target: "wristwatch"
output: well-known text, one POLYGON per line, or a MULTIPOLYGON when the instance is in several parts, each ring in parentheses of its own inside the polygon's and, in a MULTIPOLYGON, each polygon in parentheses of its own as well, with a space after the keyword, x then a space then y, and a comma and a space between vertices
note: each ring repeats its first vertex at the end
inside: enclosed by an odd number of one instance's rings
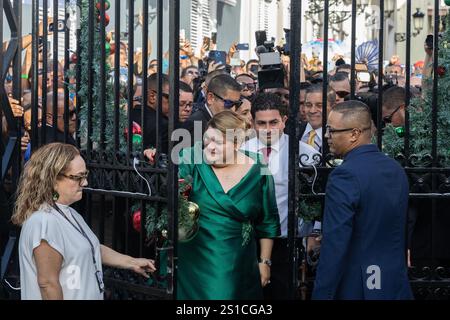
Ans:
POLYGON ((272 261, 269 259, 263 259, 261 258, 257 261, 260 263, 268 265, 270 268, 272 264, 272 261))

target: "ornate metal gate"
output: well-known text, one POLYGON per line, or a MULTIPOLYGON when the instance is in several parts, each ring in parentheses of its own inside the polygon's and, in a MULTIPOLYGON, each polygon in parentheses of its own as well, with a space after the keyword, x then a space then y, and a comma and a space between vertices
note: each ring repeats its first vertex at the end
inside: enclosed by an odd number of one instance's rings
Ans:
MULTIPOLYGON (((89 185, 84 191, 84 197, 77 207, 101 242, 125 254, 155 259, 158 270, 148 281, 125 270, 105 269, 106 299, 171 299, 176 293, 176 244, 173 240, 177 223, 178 176, 177 169, 167 155, 161 154, 161 144, 157 144, 158 156, 157 164, 153 166, 144 160, 143 151, 144 140, 136 138, 130 115, 135 99, 136 84, 142 86, 141 104, 147 105, 148 81, 137 83, 134 54, 135 1, 127 1, 127 33, 121 30, 121 1, 114 1, 114 62, 111 66, 106 61, 111 54, 111 40, 104 30, 111 20, 107 12, 111 2, 89 0, 67 1, 61 6, 60 1, 32 0, 32 64, 29 75, 32 80, 31 94, 32 124, 32 151, 43 144, 55 141, 76 144, 81 151, 90 172, 89 185), (73 119, 72 102, 76 109, 77 121, 76 140, 71 142, 69 116, 73 119), (147 234, 148 224, 157 222, 162 224, 152 234, 147 234), (59 96, 64 96, 64 112, 57 108, 59 96), (64 132, 58 132, 58 118, 64 118, 64 132), (54 117, 42 116, 42 124, 38 126, 39 111, 44 115, 50 112, 54 117), (62 66, 55 62, 60 59, 64 60, 62 66), (53 60, 47 60, 50 52, 53 60), (48 86, 48 80, 52 80, 52 85, 48 86), (121 59, 128 62, 121 65, 121 59)), ((22 124, 14 119, 3 85, 0 89, 2 111, 8 122, 8 140, 0 145, 2 160, 2 187, 8 187, 8 192, 2 190, 1 194, 12 197, 21 169, 20 142, 22 124)), ((14 10, 9 0, 3 0, 2 5, 12 31, 8 49, 0 56, 1 84, 5 83, 5 77, 9 67, 14 66, 14 97, 21 99, 21 58, 21 32, 20 25, 22 1, 14 1, 14 10)), ((165 6, 162 0, 157 0, 157 33, 158 79, 159 87, 157 94, 160 107, 162 102, 163 38, 168 37, 170 41, 169 52, 179 52, 179 23, 179 1, 169 1, 169 31, 163 30, 163 15, 165 6)), ((149 0, 143 0, 142 34, 143 52, 140 63, 144 66, 148 65, 148 48, 149 0)), ((172 108, 169 118, 169 133, 173 130, 178 110, 178 73, 170 76, 171 93, 169 99, 172 108)), ((17 232, 13 231, 2 259, 2 281, 14 258, 17 232)), ((179 64, 178 54, 171 54, 170 65, 177 69, 179 64)), ((158 126, 161 126, 161 107, 157 109, 158 126)), ((143 68, 140 78, 147 79, 148 69, 143 68)), ((145 121, 146 108, 142 108, 141 123, 145 121)), ((140 133, 144 137, 145 125, 140 133)))
MULTIPOLYGON (((78 117, 76 142, 82 151, 91 174, 83 201, 77 206, 101 241, 122 252, 157 259, 159 272, 148 282, 127 272, 110 269, 105 272, 109 299, 170 299, 176 294, 176 268, 177 244, 173 236, 177 234, 177 201, 178 189, 177 168, 161 152, 157 165, 151 166, 145 162, 142 153, 143 141, 133 141, 133 124, 129 117, 134 101, 135 80, 130 75, 125 86, 121 85, 121 76, 135 74, 134 55, 134 33, 135 1, 127 1, 127 36, 121 28, 120 1, 115 1, 114 31, 116 43, 113 66, 104 63, 109 55, 105 28, 109 21, 107 1, 82 0, 66 1, 64 8, 59 7, 60 1, 32 0, 32 67, 29 75, 32 79, 32 150, 44 143, 57 140, 56 130, 58 121, 57 94, 47 95, 49 91, 57 92, 59 82, 64 96, 64 133, 61 140, 69 142, 70 100, 76 100, 76 113, 78 117), (146 222, 143 217, 148 208, 158 213, 167 206, 166 232, 159 232, 152 239, 146 236, 146 222), (46 116, 39 128, 37 119, 40 111, 47 115, 48 98, 52 100, 52 130, 46 130, 46 116), (50 45, 53 58, 62 56, 64 61, 62 77, 57 63, 49 67, 47 58, 50 45), (47 12, 51 2, 53 10, 52 17, 62 16, 63 24, 51 22, 47 12), (128 53, 120 52, 121 39, 128 44, 128 53), (120 59, 126 55, 127 67, 121 69, 120 59), (136 231, 132 222, 138 222, 139 210, 142 216, 136 231), (46 86, 48 77, 52 77, 52 88, 46 86), (71 46, 71 39, 75 39, 76 47, 71 46), (47 28, 51 24, 59 27, 47 28), (71 20, 75 26, 67 24, 71 20)), ((429 240, 429 255, 424 257, 415 256, 419 243, 412 238, 412 254, 416 267, 410 269, 411 284, 418 299, 447 298, 450 286, 449 267, 445 245, 435 233, 446 233, 439 228, 444 224, 450 196, 450 168, 438 149, 438 77, 434 76, 432 86, 431 121, 429 125, 432 132, 430 153, 419 157, 411 151, 409 114, 407 110, 403 150, 397 158, 405 168, 410 180, 411 190, 411 206, 417 218, 416 226, 423 223, 430 225, 425 232, 429 240)), ((297 223, 301 200, 310 199, 320 205, 323 200, 326 181, 334 163, 331 155, 323 154, 318 169, 318 181, 314 181, 314 168, 298 168, 302 157, 299 153, 297 125, 300 87, 300 59, 291 59, 290 76, 290 107, 289 134, 297 139, 290 139, 289 176, 298 178, 289 180, 289 241, 291 268, 291 298, 307 298, 314 275, 306 271, 305 257, 301 248, 296 247, 297 223), (315 194, 310 193, 313 182, 315 194)), ((0 52, 0 109, 7 122, 7 139, 0 139, 1 169, 0 203, 2 211, 12 209, 7 199, 12 197, 21 170, 20 139, 22 135, 22 124, 14 118, 4 83, 12 66, 12 95, 19 100, 22 94, 21 82, 22 48, 22 1, 2 0, 0 4, 7 20, 0 23, 2 29, 8 24, 12 34, 6 49, 0 52)), ((159 77, 158 106, 162 100, 163 36, 169 37, 169 65, 176 71, 179 67, 179 48, 180 0, 169 0, 169 33, 163 29, 164 0, 157 0, 157 56, 159 77)), ((291 1, 291 56, 301 57, 302 1, 291 1)), ((1 272, 1 279, 9 267, 18 232, 11 228, 2 232, 3 246, 1 272)), ((408 0, 406 28, 406 106, 410 105, 411 2, 408 0)), ((170 73, 170 115, 169 134, 173 130, 178 110, 178 73, 170 73)), ((378 86, 383 87, 384 0, 378 2, 380 20, 378 39, 380 44, 378 86)), ((149 0, 143 0, 142 65, 148 65, 148 36, 149 0)), ((434 75, 438 71, 439 27, 439 0, 434 0, 434 75)), ((351 66, 355 66, 357 0, 352 0, 351 66)), ((329 14, 330 0, 323 0, 323 30, 324 48, 328 47, 329 14)), ((323 71, 324 87, 323 115, 327 108, 328 67, 325 62, 323 71)), ((381 130, 381 111, 382 91, 378 90, 377 126, 381 130)), ((355 98, 356 73, 351 72, 351 97, 355 98)), ((142 81, 142 104, 147 105, 147 83, 142 81)), ((383 147, 383 132, 378 130, 377 145, 383 147)), ((146 79, 148 74, 147 68, 143 68, 141 78, 146 79)), ((323 61, 329 61, 328 50, 324 50, 323 61)), ((170 141, 169 155, 173 146, 170 141)))
MULTIPOLYGON (((377 117, 375 121, 378 131, 376 142, 381 150, 388 152, 402 164, 409 178, 410 186, 410 203, 408 232, 412 265, 409 269, 411 283, 416 299, 448 299, 450 286, 450 256, 446 243, 445 228, 449 226, 448 214, 449 198, 449 178, 450 170, 447 158, 443 156, 438 147, 444 145, 438 139, 438 130, 445 126, 439 118, 440 106, 438 102, 439 90, 447 90, 438 85, 439 49, 443 50, 439 34, 441 22, 439 0, 434 0, 434 27, 433 76, 429 94, 430 116, 427 125, 430 131, 429 152, 413 148, 412 133, 414 129, 409 110, 411 103, 411 34, 412 16, 411 12, 412 2, 408 0, 405 5, 407 13, 406 26, 406 123, 404 129, 397 133, 402 136, 400 148, 393 154, 382 128, 382 104, 383 90, 373 93, 377 106, 377 117)), ((322 154, 318 168, 304 167, 299 170, 297 164, 302 162, 302 155, 298 156, 298 147, 295 143, 290 146, 290 176, 297 176, 296 182, 290 181, 289 201, 291 258, 293 265, 292 275, 293 296, 308 297, 313 285, 314 273, 309 270, 304 251, 299 257, 296 253, 302 250, 294 247, 294 239, 296 235, 297 215, 302 215, 301 210, 322 210, 324 195, 328 175, 336 164, 331 154, 322 154), (302 206, 304 202, 315 205, 302 206)), ((378 8, 379 19, 378 34, 379 51, 378 58, 378 88, 383 88, 383 79, 385 2, 382 0, 375 3, 378 8)), ((300 30, 301 26, 301 2, 291 2, 292 39, 293 47, 291 56, 301 56, 300 30)), ((356 77, 355 69, 356 31, 356 21, 358 1, 352 0, 351 64, 353 72, 351 72, 351 99, 358 99, 355 91, 356 77)), ((299 80, 291 82, 291 94, 290 135, 299 138, 296 130, 299 90, 299 80)), ((324 48, 328 48, 329 36, 329 8, 332 1, 324 0, 322 6, 316 7, 324 16, 322 37, 324 42, 324 48)), ((328 65, 324 62, 323 71, 323 115, 327 114, 328 65)), ((291 79, 299 79, 300 62, 295 60, 291 62, 291 79)), ((328 49, 324 49, 323 61, 329 61, 328 49)), ((326 116, 323 116, 323 128, 326 124, 326 116)))

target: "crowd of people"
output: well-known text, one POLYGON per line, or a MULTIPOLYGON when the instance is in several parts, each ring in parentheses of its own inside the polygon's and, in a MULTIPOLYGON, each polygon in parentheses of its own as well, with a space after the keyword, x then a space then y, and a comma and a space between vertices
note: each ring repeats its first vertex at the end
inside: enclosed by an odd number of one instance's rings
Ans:
MULTIPOLYGON (((190 133, 181 154, 180 177, 193 179, 191 197, 200 207, 200 229, 193 240, 179 245, 178 299, 289 299, 289 267, 288 228, 289 138, 286 129, 291 101, 289 65, 291 56, 280 53, 280 66, 285 78, 273 86, 262 85, 258 75, 262 68, 258 59, 243 61, 238 65, 230 65, 237 55, 236 44, 231 45, 224 65, 208 58, 208 49, 214 49, 214 44, 202 47, 197 57, 189 41, 180 42, 179 114, 175 126, 190 133), (193 158, 196 152, 204 155, 204 161, 197 163, 193 158)), ((335 68, 329 72, 325 100, 321 64, 316 56, 310 61, 302 56, 298 119, 299 150, 313 163, 314 155, 332 153, 343 158, 345 163, 329 177, 325 200, 324 219, 307 223, 300 219, 297 241, 309 251, 322 247, 313 297, 320 299, 411 299, 403 250, 407 208, 408 184, 402 169, 370 143, 377 130, 377 103, 370 103, 379 90, 383 90, 382 121, 399 128, 405 124, 405 103, 404 72, 395 56, 384 71, 384 88, 378 88, 377 71, 371 72, 367 83, 357 77, 355 88, 358 101, 350 100, 352 66, 342 57, 337 57, 335 68), (376 278, 370 280, 374 273, 382 277, 382 288, 376 278), (323 229, 321 236, 308 237, 323 229), (323 128, 323 116, 329 120, 323 128), (378 181, 368 186, 366 181, 378 181), (324 116, 324 99, 327 103, 324 116)), ((68 113, 65 107, 65 74, 61 62, 43 56, 40 50, 38 60, 38 119, 32 118, 31 94, 33 75, 29 58, 24 62, 22 82, 23 94, 20 101, 12 99, 11 76, 6 88, 14 118, 23 119, 22 151, 26 165, 19 184, 17 201, 12 221, 22 227, 19 249, 22 292, 22 299, 101 299, 103 295, 101 276, 102 264, 130 269, 144 275, 155 270, 153 261, 124 256, 100 244, 83 219, 70 205, 81 199, 83 187, 87 185, 87 169, 75 143, 78 115, 75 111, 76 97, 70 89, 68 113), (31 155, 32 119, 45 128, 43 147, 31 155), (81 266, 77 286, 73 286, 74 266, 81 266), (57 83, 53 84, 54 68, 58 70, 57 83)), ((142 52, 135 52, 133 105, 119 107, 130 108, 131 121, 143 127, 144 157, 153 164, 158 153, 168 154, 169 139, 170 85, 168 74, 175 71, 167 64, 168 52, 161 64, 164 70, 159 70, 157 60, 149 61, 147 79, 143 79, 142 52), (158 71, 161 75, 162 105, 158 106, 158 71), (160 106, 162 121, 157 125, 157 111, 160 106), (147 105, 142 105, 142 94, 147 94, 147 105), (149 91, 142 92, 144 80, 149 91), (158 136, 161 142, 157 151, 158 136)), ((127 43, 120 43, 120 68, 125 72, 129 62, 127 43)), ((429 76, 431 50, 426 48, 426 64, 418 64, 416 69, 429 76)), ((414 94, 421 95, 419 80, 410 91, 414 94)), ((2 139, 8 130, 4 115, 2 115, 2 139)), ((30 50, 30 39, 23 38, 23 48, 30 50)), ((107 60, 112 67, 115 57, 112 53, 107 60)))

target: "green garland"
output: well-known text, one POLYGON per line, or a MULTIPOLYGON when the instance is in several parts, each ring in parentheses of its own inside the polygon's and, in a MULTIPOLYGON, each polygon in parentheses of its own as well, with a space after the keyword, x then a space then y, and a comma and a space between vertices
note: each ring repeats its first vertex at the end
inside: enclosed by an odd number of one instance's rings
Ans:
MULTIPOLYGON (((91 121, 93 122, 91 139, 95 149, 98 145, 100 141, 101 129, 99 125, 101 115, 100 92, 101 79, 100 68, 101 63, 105 63, 106 91, 104 97, 106 105, 106 118, 105 141, 105 146, 107 153, 114 157, 114 116, 116 107, 114 103, 114 98, 115 94, 113 86, 113 80, 111 74, 112 69, 105 61, 101 62, 101 53, 97 44, 106 45, 105 40, 100 38, 99 25, 97 21, 96 14, 94 14, 94 47, 92 61, 92 69, 89 68, 88 62, 89 26, 89 1, 83 0, 81 2, 80 35, 80 56, 77 62, 81 64, 81 76, 78 93, 79 101, 81 101, 79 118, 80 122, 79 135, 82 137, 87 137, 88 112, 88 96, 89 90, 92 90, 92 107, 93 113, 91 121), (93 87, 89 89, 89 74, 93 72, 93 87)), ((126 151, 126 142, 124 134, 128 121, 125 109, 119 106, 119 131, 120 151, 126 151)), ((123 105, 127 102, 122 98, 120 104, 123 105)), ((86 149, 86 144, 83 142, 82 149, 86 149)))
MULTIPOLYGON (((158 206, 155 202, 146 206, 145 211, 145 225, 146 235, 148 239, 153 240, 157 239, 161 237, 165 237, 169 226, 168 212, 166 204, 160 204, 158 213, 158 206)), ((189 201, 189 193, 191 189, 192 178, 188 176, 184 181, 180 181, 179 186, 178 209, 178 228, 190 231, 195 229, 198 221, 190 215, 190 208, 191 204, 189 201)), ((140 203, 138 202, 131 207, 132 213, 141 210, 140 203)))
MULTIPOLYGON (((442 158, 441 165, 446 166, 450 166, 450 87, 450 28, 447 28, 440 43, 438 58, 439 65, 445 69, 445 74, 441 75, 434 75, 438 77, 438 84, 437 105, 438 109, 437 118, 437 142, 438 158, 442 158)), ((412 99, 409 109, 410 119, 410 151, 411 155, 415 155, 419 157, 415 163, 416 165, 429 166, 429 158, 424 156, 431 155, 432 137, 432 107, 433 89, 426 89, 423 97, 412 99)), ((383 136, 383 152, 394 158, 404 154, 404 139, 398 136, 393 126, 389 125, 385 128, 383 136)), ((423 79, 424 83, 424 87, 432 88, 432 79, 423 79)), ((447 26, 450 26, 450 15, 446 15, 447 26)))

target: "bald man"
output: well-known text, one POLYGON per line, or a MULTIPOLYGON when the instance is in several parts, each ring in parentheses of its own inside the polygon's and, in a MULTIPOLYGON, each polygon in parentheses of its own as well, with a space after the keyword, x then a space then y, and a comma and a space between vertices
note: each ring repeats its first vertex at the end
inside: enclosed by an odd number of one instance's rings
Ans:
POLYGON ((343 164, 335 169, 329 177, 326 192, 323 226, 323 238, 313 295, 314 299, 382 300, 411 299, 412 295, 408 280, 405 249, 406 224, 409 190, 407 177, 402 167, 396 162, 379 151, 375 145, 371 144, 371 119, 369 107, 359 101, 348 101, 335 106, 329 115, 326 136, 331 152, 344 159, 343 164))
POLYGON ((46 143, 55 142, 63 142, 77 146, 74 136, 76 129, 77 116, 75 106, 70 98, 68 107, 69 111, 68 118, 68 125, 67 129, 68 133, 67 141, 65 141, 65 129, 64 116, 65 112, 64 103, 64 93, 61 89, 57 94, 57 115, 54 115, 53 116, 53 92, 49 92, 47 95, 47 102, 46 125, 46 143), (57 127, 55 141, 54 138, 54 131, 52 127, 53 121, 54 116, 56 117, 57 127))

